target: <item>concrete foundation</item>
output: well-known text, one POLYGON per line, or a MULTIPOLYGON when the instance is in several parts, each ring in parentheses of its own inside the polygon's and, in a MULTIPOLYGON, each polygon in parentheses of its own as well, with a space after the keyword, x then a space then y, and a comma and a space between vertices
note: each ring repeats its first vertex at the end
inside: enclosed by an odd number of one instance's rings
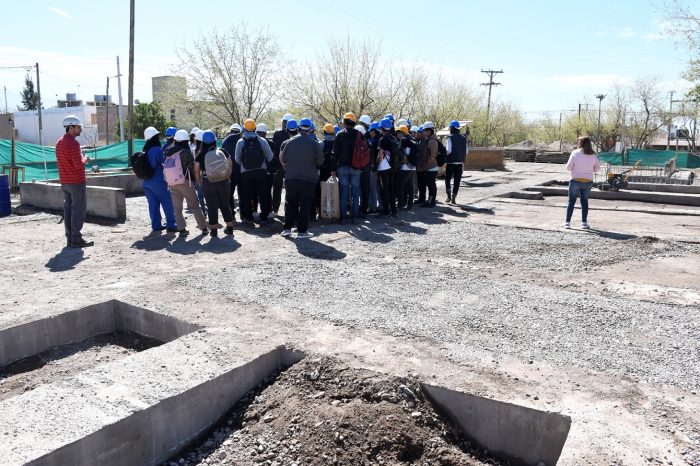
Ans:
MULTIPOLYGON (((114 188, 123 189, 127 197, 143 195, 143 181, 135 176, 131 169, 117 169, 102 171, 96 174, 87 173, 87 185, 89 186, 114 188)), ((59 183, 59 180, 48 180, 52 183, 59 183)))
POLYGON ((463 433, 481 447, 487 449, 489 453, 516 466, 532 466, 543 463, 547 466, 552 466, 557 463, 570 429, 571 417, 537 410, 425 384, 421 384, 424 391, 437 406, 462 429, 463 433))
MULTIPOLYGON (((125 191, 119 188, 87 186, 87 203, 86 212, 88 216, 122 222, 126 220, 126 208, 125 191)), ((40 182, 25 182, 20 184, 20 197, 22 205, 45 210, 63 212, 63 195, 60 184, 40 182)))
MULTIPOLYGON (((679 194, 673 193, 651 192, 625 190, 617 192, 609 191, 602 191, 594 188, 590 193, 590 198, 595 199, 615 200, 624 201, 632 201, 673 205, 696 206, 700 206, 700 194, 679 194)), ((555 186, 542 186, 526 188, 527 191, 534 191, 539 192, 547 196, 568 196, 568 188, 555 186)))

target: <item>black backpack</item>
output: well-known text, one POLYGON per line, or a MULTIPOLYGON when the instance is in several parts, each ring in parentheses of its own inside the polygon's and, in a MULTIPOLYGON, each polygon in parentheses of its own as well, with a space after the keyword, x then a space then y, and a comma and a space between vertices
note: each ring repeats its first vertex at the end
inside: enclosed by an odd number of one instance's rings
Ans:
POLYGON ((154 168, 149 163, 147 154, 143 152, 136 152, 131 155, 130 161, 134 174, 140 179, 144 180, 148 180, 154 176, 155 172, 154 168))
POLYGON ((438 143, 438 147, 437 162, 438 166, 441 167, 446 164, 446 160, 447 152, 446 148, 440 140, 441 139, 437 139, 438 143))
POLYGON ((265 158, 262 149, 259 139, 257 137, 253 138, 244 138, 244 144, 242 149, 241 162, 242 167, 246 170, 251 170, 260 169, 265 158))

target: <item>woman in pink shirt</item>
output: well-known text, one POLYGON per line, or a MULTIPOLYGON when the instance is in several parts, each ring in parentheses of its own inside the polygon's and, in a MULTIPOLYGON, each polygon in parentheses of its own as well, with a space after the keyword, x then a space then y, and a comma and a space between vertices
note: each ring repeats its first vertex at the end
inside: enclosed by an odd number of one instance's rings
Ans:
POLYGON ((582 228, 586 229, 590 228, 587 222, 588 212, 588 204, 589 194, 593 184, 594 175, 600 168, 600 162, 592 147, 591 139, 588 137, 579 137, 577 145, 577 149, 572 152, 565 168, 571 172, 571 178, 569 182, 567 214, 564 228, 568 229, 571 228, 571 219, 576 201, 579 196, 581 200, 582 220, 582 228))

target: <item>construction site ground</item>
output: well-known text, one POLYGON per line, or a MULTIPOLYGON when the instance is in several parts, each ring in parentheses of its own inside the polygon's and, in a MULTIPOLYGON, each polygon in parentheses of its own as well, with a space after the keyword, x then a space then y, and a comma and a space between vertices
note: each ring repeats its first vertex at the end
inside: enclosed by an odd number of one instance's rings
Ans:
MULTIPOLYGON (((569 179, 562 165, 509 162, 506 171, 466 172, 458 204, 494 208, 493 213, 468 211, 441 203, 434 209, 415 208, 392 219, 369 218, 357 225, 312 223, 313 240, 280 238, 280 220, 264 226, 236 225, 233 237, 199 237, 191 213, 187 217, 191 234, 186 239, 150 231, 145 197, 127 198, 127 222, 114 225, 87 223, 83 232, 96 246, 82 250, 66 248, 60 216, 44 212, 1 218, 0 329, 113 298, 224 332, 242 348, 263 341, 289 345, 313 355, 332 356, 350 367, 419 380, 478 395, 572 416, 572 427, 558 464, 700 464, 700 208, 631 202, 591 200, 590 231, 580 230, 580 210, 575 210, 573 230, 562 230, 567 199, 558 196, 532 201, 499 196, 552 180, 569 179)), ((438 201, 444 201, 444 184, 438 180, 438 201)))

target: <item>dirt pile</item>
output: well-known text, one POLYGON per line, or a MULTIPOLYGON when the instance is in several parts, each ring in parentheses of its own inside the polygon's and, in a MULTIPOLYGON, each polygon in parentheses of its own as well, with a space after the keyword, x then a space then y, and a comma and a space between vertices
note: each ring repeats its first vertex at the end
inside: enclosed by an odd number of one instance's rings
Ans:
POLYGON ((388 376, 369 371, 350 368, 331 358, 307 359, 277 375, 244 397, 205 441, 165 465, 213 464, 230 465, 264 464, 271 465, 332 465, 409 464, 443 466, 499 464, 473 450, 468 442, 436 412, 424 395, 415 379, 388 376))

